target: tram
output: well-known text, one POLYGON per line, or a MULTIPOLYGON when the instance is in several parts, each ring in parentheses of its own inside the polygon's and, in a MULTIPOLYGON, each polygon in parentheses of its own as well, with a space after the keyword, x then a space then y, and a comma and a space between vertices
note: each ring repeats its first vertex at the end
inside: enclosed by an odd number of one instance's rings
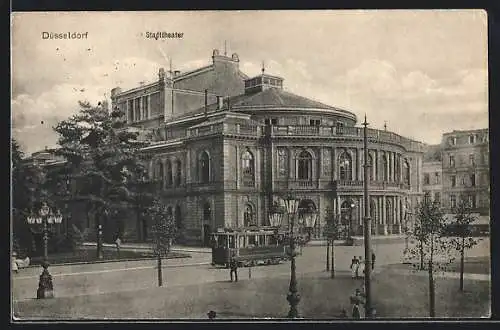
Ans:
POLYGON ((247 228, 239 229, 218 229, 217 232, 211 234, 212 254, 212 265, 217 266, 223 266, 228 268, 231 258, 235 258, 240 267, 248 266, 277 264, 288 259, 286 251, 286 247, 284 243, 286 239, 286 233, 277 231, 272 228, 257 229, 247 228))

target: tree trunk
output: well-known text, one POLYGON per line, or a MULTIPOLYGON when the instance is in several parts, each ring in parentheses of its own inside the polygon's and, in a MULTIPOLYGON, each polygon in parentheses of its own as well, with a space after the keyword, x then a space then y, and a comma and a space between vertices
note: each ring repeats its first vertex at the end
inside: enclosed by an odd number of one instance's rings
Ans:
POLYGON ((423 243, 421 240, 420 243, 418 244, 420 244, 419 248, 420 252, 420 270, 423 270, 424 268, 424 258, 423 243))
POLYGON ((162 285, 162 265, 161 256, 159 253, 157 259, 158 277, 158 286, 161 287, 162 285))
POLYGON ((334 258, 334 242, 332 239, 331 246, 331 274, 331 278, 334 278, 335 276, 334 258))
POLYGON ((326 270, 329 271, 330 271, 330 258, 329 254, 330 248, 330 242, 327 238, 326 253, 326 270))
POLYGON ((465 242, 465 238, 463 236, 462 239, 461 249, 460 264, 460 291, 464 292, 464 263, 465 245, 464 247, 465 242))
POLYGON ((431 236, 431 240, 430 255, 428 268, 429 276, 429 298, 430 300, 429 304, 430 312, 430 317, 435 317, 435 288, 433 274, 433 264, 434 242, 434 237, 431 236))
POLYGON ((430 301, 429 303, 430 313, 430 317, 435 317, 435 291, 433 275, 433 268, 432 261, 429 261, 429 297, 430 301))

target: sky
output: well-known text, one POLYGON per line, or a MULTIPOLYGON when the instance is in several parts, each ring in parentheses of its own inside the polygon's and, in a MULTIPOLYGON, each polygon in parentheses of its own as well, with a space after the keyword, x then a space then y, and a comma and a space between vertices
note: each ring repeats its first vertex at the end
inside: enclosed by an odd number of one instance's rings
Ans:
POLYGON ((354 112, 360 123, 366 113, 370 127, 382 129, 385 122, 388 130, 430 144, 438 144, 444 132, 488 127, 487 14, 481 10, 427 10, 309 11, 214 11, 192 12, 85 12, 13 13, 11 17, 11 92, 12 136, 17 139, 26 154, 57 145, 57 135, 52 129, 57 123, 78 112, 78 100, 86 100, 94 104, 110 95, 111 88, 119 86, 123 89, 135 87, 141 82, 155 82, 160 66, 168 69, 171 58, 173 70, 189 71, 211 63, 212 49, 218 49, 223 54, 225 43, 228 55, 237 53, 240 60, 240 69, 249 76, 259 75, 263 60, 267 73, 283 77, 285 90, 354 112), (68 32, 87 33, 87 38, 78 40, 42 39, 42 32, 68 32), (183 32, 182 39, 146 39, 146 32, 183 32))

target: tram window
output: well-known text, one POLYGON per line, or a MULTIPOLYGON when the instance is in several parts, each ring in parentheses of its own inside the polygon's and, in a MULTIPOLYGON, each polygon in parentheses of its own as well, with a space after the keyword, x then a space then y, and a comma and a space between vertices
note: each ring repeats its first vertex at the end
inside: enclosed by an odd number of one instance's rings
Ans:
POLYGON ((235 248, 235 237, 233 236, 228 236, 229 240, 229 248, 235 248))
POLYGON ((217 246, 219 247, 223 247, 222 248, 226 247, 227 241, 227 237, 225 235, 221 235, 220 237, 219 235, 218 242, 217 246))

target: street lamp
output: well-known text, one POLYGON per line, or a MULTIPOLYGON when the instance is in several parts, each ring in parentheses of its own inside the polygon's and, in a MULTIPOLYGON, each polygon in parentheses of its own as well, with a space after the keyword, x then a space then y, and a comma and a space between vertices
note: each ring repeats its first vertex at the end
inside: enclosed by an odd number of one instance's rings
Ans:
POLYGON ((276 245, 278 245, 278 231, 281 226, 282 221, 283 217, 283 213, 279 212, 274 212, 269 215, 269 221, 271 225, 271 226, 275 228, 275 231, 276 245))
POLYGON ((27 223, 33 228, 37 228, 42 225, 44 248, 44 260, 42 264, 43 270, 39 280, 39 286, 37 292, 37 299, 47 298, 51 298, 54 296, 53 291, 53 285, 52 278, 48 270, 49 265, 48 260, 48 225, 58 224, 62 224, 62 216, 59 210, 55 212, 44 202, 38 213, 38 216, 33 214, 29 215, 26 219, 27 223))
POLYGON ((351 240, 352 232, 352 220, 354 208, 356 207, 355 202, 351 200, 349 212, 349 223, 348 238, 349 242, 351 240))
MULTIPOLYGON (((295 259, 298 254, 296 250, 295 223, 295 217, 297 213, 299 204, 299 200, 291 196, 289 196, 283 199, 280 199, 280 205, 287 211, 290 226, 289 229, 289 241, 290 247, 288 253, 291 260, 291 275, 290 279, 289 292, 287 296, 287 300, 291 306, 288 314, 288 318, 298 318, 298 312, 297 307, 300 300, 300 295, 298 294, 296 272, 296 268, 295 259)), ((317 218, 316 214, 309 216, 302 216, 302 221, 299 221, 299 225, 309 228, 313 227, 317 218)), ((271 215, 270 217, 270 221, 275 221, 276 225, 281 218, 279 216, 271 215)), ((277 212, 273 214, 279 213, 277 212)))

